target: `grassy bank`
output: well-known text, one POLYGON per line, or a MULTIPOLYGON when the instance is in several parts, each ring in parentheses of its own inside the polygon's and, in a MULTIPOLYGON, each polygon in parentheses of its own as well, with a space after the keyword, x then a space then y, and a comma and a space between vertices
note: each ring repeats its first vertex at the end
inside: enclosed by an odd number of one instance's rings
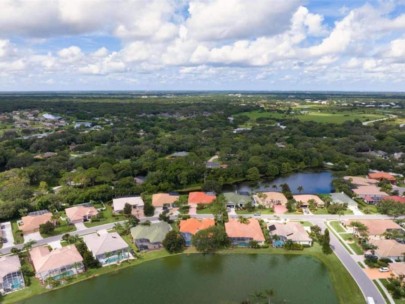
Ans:
MULTIPOLYGON (((350 275, 334 254, 328 255, 324 255, 319 245, 315 243, 314 247, 308 248, 303 251, 289 251, 282 249, 269 248, 263 249, 237 248, 220 251, 219 254, 276 254, 305 255, 310 256, 322 262, 327 268, 340 303, 364 304, 364 299, 357 285, 350 275)), ((132 266, 136 266, 146 262, 166 257, 171 255, 164 250, 159 250, 142 254, 140 258, 132 261, 124 262, 120 266, 115 265, 98 269, 92 269, 76 277, 73 282, 53 289, 54 290, 105 274, 115 272, 132 266)), ((4 297, 3 303, 14 303, 30 297, 51 291, 40 285, 37 280, 33 279, 30 287, 20 291, 11 294, 4 297)), ((192 254, 197 253, 194 248, 189 248, 182 254, 192 254)))

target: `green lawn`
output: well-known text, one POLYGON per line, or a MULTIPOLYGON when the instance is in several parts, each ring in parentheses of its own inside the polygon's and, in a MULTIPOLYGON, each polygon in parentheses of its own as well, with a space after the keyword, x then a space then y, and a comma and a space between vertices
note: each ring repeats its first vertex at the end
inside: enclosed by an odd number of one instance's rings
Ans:
POLYGON ((365 113, 355 112, 330 112, 324 111, 320 112, 316 111, 310 111, 305 114, 287 114, 276 112, 270 111, 266 112, 256 111, 247 112, 238 114, 238 115, 243 115, 249 117, 251 123, 256 123, 257 118, 266 118, 275 120, 286 119, 298 119, 301 121, 311 121, 319 123, 330 123, 341 124, 347 121, 353 121, 357 119, 361 121, 367 121, 379 119, 386 117, 380 114, 365 113))
POLYGON ((339 235, 346 241, 350 241, 354 239, 353 233, 340 233, 339 235))
POLYGON ((329 223, 337 233, 341 233, 346 231, 345 230, 342 226, 339 221, 333 221, 329 222, 329 223))
POLYGON ((94 220, 87 222, 84 223, 87 228, 101 225, 114 222, 119 221, 125 220, 127 218, 123 215, 119 215, 113 214, 112 207, 108 205, 105 210, 101 211, 103 215, 103 217, 99 220, 98 221, 94 220))
MULTIPOLYGON (((319 214, 317 215, 324 214, 329 214, 329 211, 328 213, 327 208, 317 208, 316 210, 312 210, 310 211, 314 214, 319 214)), ((353 214, 352 210, 348 209, 347 209, 343 211, 345 215, 349 215, 353 214)))
POLYGON ((300 224, 304 226, 305 227, 310 227, 314 225, 310 222, 308 221, 307 221, 300 221, 300 224))
POLYGON ((59 220, 60 224, 58 227, 57 225, 55 229, 52 233, 46 234, 41 234, 42 238, 43 236, 44 238, 62 234, 65 234, 76 230, 76 229, 75 225, 71 224, 69 224, 65 221, 61 220, 59 220))
MULTIPOLYGON (((289 251, 282 249, 271 248, 261 249, 236 248, 220 251, 219 254, 277 254, 300 255, 307 255, 319 260, 327 267, 332 282, 340 303, 364 304, 364 299, 357 285, 341 263, 334 254, 327 255, 323 254, 319 245, 315 244, 312 248, 307 248, 303 251, 289 251)), ((131 261, 125 262, 120 265, 114 265, 97 269, 91 269, 75 278, 72 282, 57 288, 58 289, 88 279, 129 267, 138 265, 142 263, 165 257, 171 255, 165 250, 159 250, 140 254, 138 259, 131 261)), ((32 285, 28 288, 11 294, 4 297, 4 303, 13 303, 49 291, 39 284, 38 280, 32 278, 32 285)), ((196 253, 195 248, 189 248, 183 253, 188 254, 196 253)))
POLYGON ((14 222, 11 222, 12 226, 12 230, 14 238, 15 245, 16 244, 20 244, 24 243, 24 238, 23 240, 22 232, 17 232, 19 231, 19 227, 16 221, 12 221, 14 222))
POLYGON ((247 210, 236 210, 236 213, 241 215, 248 214, 253 214, 257 213, 264 214, 272 214, 274 213, 273 210, 268 208, 269 209, 256 209, 256 210, 252 212, 247 210))
MULTIPOLYGON (((405 304, 405 299, 404 297, 400 299, 394 299, 395 304, 405 304)), ((387 279, 380 279, 380 280, 383 284, 386 287, 388 283, 389 283, 387 279)), ((378 285, 378 289, 380 290, 383 295, 385 299, 387 299, 384 293, 382 292, 380 287, 378 285)), ((388 301, 387 302, 388 304, 388 301)))
POLYGON ((355 242, 351 243, 348 243, 348 244, 353 251, 358 255, 363 255, 364 252, 362 248, 355 242))

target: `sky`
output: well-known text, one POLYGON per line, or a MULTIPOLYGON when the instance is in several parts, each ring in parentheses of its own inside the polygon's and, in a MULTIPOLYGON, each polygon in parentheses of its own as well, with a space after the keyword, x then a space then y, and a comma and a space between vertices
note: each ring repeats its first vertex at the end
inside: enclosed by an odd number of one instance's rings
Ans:
POLYGON ((405 91, 405 0, 177 0, 0 0, 0 91, 117 90, 264 90, 405 91))

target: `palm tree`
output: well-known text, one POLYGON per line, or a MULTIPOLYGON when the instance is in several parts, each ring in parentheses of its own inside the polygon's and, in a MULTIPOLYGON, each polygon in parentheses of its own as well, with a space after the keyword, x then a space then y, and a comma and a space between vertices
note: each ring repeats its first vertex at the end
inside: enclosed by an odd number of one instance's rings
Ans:
POLYGON ((297 189, 299 192, 299 194, 300 192, 301 194, 304 189, 302 185, 301 185, 297 187, 297 189))
POLYGON ((272 299, 274 295, 274 290, 272 289, 268 289, 270 290, 266 290, 265 292, 267 296, 268 302, 270 304, 272 299))
POLYGON ((249 219, 242 216, 239 216, 239 222, 242 224, 248 224, 249 223, 249 219))
POLYGON ((30 241, 24 244, 23 246, 23 250, 25 251, 29 251, 32 247, 35 243, 36 245, 36 241, 30 240, 30 241))

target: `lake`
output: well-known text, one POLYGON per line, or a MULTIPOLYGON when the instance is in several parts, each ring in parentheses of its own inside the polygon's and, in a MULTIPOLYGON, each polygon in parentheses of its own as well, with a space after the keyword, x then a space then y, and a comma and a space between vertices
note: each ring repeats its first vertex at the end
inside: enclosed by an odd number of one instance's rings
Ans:
MULTIPOLYGON (((326 268, 322 263, 308 256, 252 254, 206 255, 193 254, 173 256, 149 262, 114 273, 102 276, 38 296, 21 302, 27 304, 41 304, 45 303, 60 304, 83 304, 87 303, 108 304, 116 303, 125 304, 142 303, 153 304, 169 304, 192 303, 211 304, 240 303, 250 297, 255 293, 272 289, 274 293, 271 303, 327 304, 337 304, 338 300, 326 268)), ((256 301, 252 303, 264 303, 256 301)))
POLYGON ((296 189, 300 186, 304 187, 303 188, 302 194, 327 194, 333 192, 332 182, 333 176, 330 171, 324 171, 320 172, 311 172, 297 173, 289 175, 285 177, 281 177, 274 180, 270 182, 263 181, 258 184, 257 187, 251 187, 248 182, 236 183, 238 184, 224 186, 224 191, 231 191, 246 192, 250 193, 254 192, 281 191, 280 184, 287 183, 290 187, 293 194, 297 194, 300 192, 296 189), (273 185, 278 186, 274 189, 273 185))

